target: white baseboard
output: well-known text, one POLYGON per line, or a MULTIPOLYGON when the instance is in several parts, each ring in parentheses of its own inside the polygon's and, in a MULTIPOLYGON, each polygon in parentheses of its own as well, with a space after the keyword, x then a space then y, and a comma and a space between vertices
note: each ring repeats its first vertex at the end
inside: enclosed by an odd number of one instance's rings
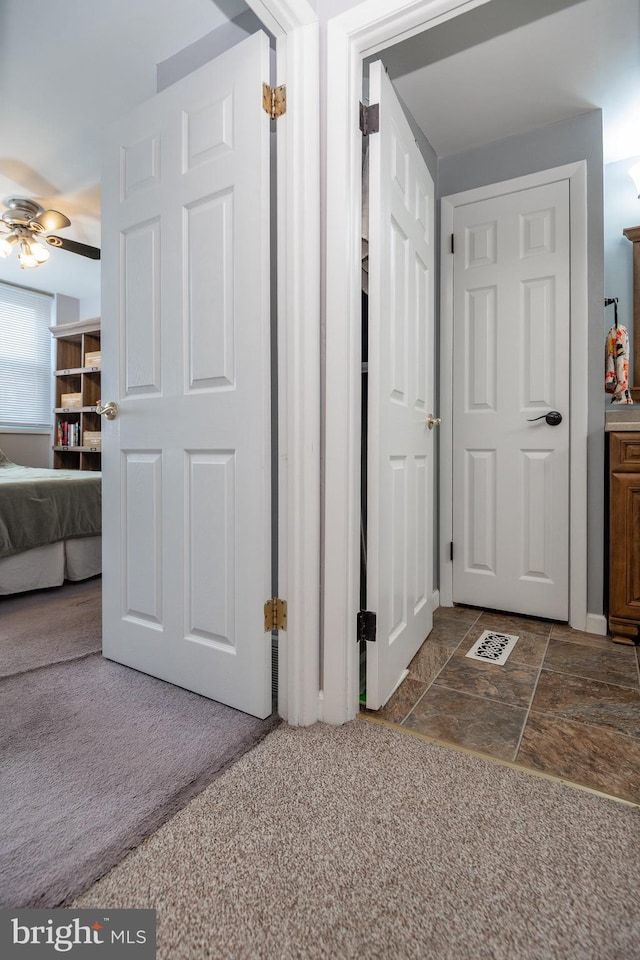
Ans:
POLYGON ((585 627, 585 632, 603 636, 606 636, 608 632, 608 626, 607 619, 604 615, 587 613, 585 627))

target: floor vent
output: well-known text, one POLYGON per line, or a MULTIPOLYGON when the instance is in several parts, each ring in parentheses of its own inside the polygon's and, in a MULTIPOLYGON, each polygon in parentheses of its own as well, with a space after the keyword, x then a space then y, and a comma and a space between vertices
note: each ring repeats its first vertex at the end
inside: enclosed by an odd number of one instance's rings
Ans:
POLYGON ((466 655, 469 658, 502 666, 506 661, 518 640, 518 636, 485 630, 466 655))

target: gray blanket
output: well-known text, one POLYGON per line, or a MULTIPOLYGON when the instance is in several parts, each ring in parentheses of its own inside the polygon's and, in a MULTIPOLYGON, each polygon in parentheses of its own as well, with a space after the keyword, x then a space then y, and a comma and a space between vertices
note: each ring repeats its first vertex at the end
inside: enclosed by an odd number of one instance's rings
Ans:
POLYGON ((101 476, 100 472, 43 469, 26 467, 11 463, 0 453, 0 559, 33 548, 62 540, 101 534, 101 476))

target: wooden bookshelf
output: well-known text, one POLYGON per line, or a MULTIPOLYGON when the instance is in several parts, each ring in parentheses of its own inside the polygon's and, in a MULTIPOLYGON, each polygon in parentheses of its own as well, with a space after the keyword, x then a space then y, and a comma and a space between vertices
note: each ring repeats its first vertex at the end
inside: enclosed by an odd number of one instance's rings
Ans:
POLYGON ((100 401, 101 365, 97 358, 86 355, 99 353, 101 349, 100 332, 100 318, 76 323, 51 327, 51 331, 55 339, 55 396, 53 438, 53 468, 101 471, 101 446, 96 438, 87 440, 87 434, 101 434, 101 418, 96 412, 96 404, 100 401), (73 406, 69 406, 70 398, 74 399, 73 406))

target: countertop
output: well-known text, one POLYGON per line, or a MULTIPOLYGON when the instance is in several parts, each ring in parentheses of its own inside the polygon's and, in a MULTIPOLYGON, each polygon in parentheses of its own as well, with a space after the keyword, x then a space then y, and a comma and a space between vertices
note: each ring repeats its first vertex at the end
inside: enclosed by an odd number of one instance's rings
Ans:
POLYGON ((635 431, 640 432, 640 404, 632 405, 620 405, 618 409, 612 410, 605 411, 605 432, 635 431))

